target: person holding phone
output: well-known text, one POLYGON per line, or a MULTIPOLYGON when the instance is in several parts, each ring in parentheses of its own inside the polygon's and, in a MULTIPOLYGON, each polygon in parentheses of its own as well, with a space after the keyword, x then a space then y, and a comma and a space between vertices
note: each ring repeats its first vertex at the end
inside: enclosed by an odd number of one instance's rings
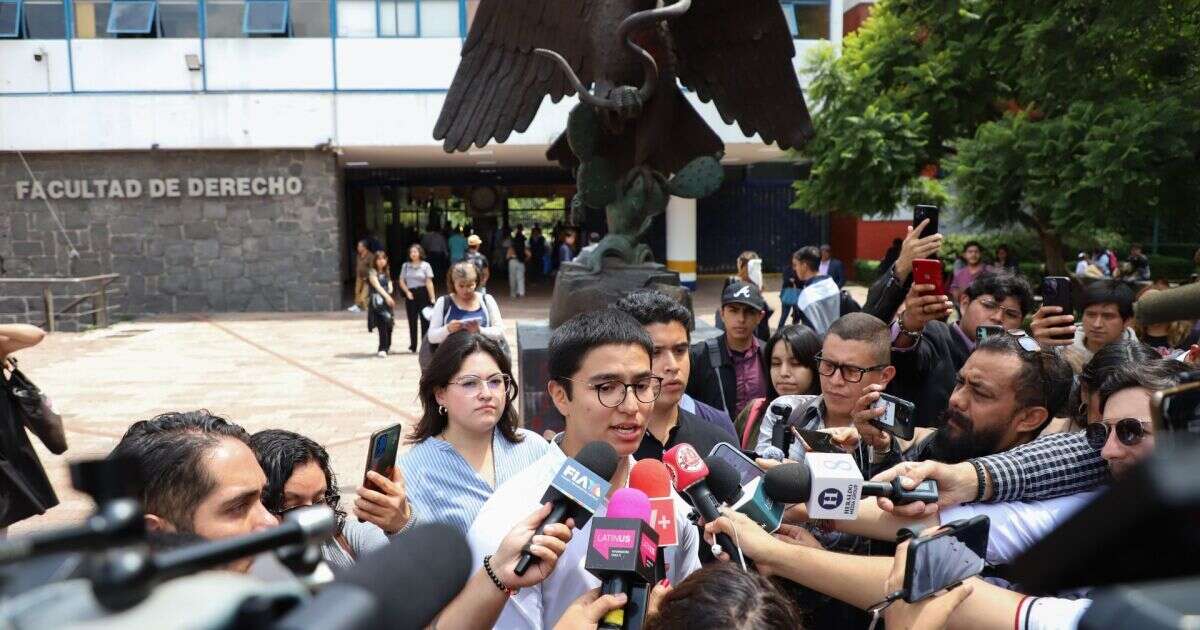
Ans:
POLYGON ((893 263, 888 266, 880 266, 880 276, 868 291, 867 298, 863 306, 864 311, 884 321, 892 321, 900 307, 904 302, 912 280, 913 260, 935 258, 943 241, 943 236, 935 231, 931 234, 922 236, 929 226, 930 219, 926 218, 907 228, 907 234, 898 247, 898 254, 893 263))
POLYGON ((1078 374, 1100 348, 1122 339, 1137 340, 1137 336, 1132 328, 1134 296, 1130 288, 1122 282, 1111 280, 1100 280, 1091 283, 1083 291, 1081 303, 1082 319, 1077 324, 1073 313, 1064 313, 1060 306, 1050 305, 1043 306, 1035 313, 1030 326, 1031 335, 1044 347, 1054 348, 1071 366, 1078 374))
POLYGON ((421 522, 446 522, 466 533, 479 510, 497 487, 543 456, 549 448, 547 442, 535 434, 520 428, 516 405, 517 387, 508 358, 497 343, 482 333, 463 330, 450 335, 439 346, 421 376, 419 395, 423 409, 421 418, 406 440, 414 446, 396 460, 406 480, 415 518, 421 522))
POLYGON ((390 479, 373 472, 367 474, 372 487, 360 487, 354 509, 355 518, 350 518, 340 505, 339 487, 327 451, 313 440, 293 432, 282 430, 264 430, 250 436, 250 445, 268 480, 263 490, 262 501, 267 510, 280 519, 291 510, 314 505, 326 505, 336 513, 338 524, 336 534, 322 545, 322 558, 335 570, 348 569, 361 557, 386 545, 389 536, 399 534, 411 524, 411 512, 406 499, 404 479, 395 471, 390 479))
POLYGON ((429 321, 430 327, 426 337, 432 346, 442 343, 449 335, 461 331, 482 334, 499 343, 504 339, 504 327, 498 305, 491 296, 477 291, 478 269, 471 261, 462 261, 451 266, 447 276, 448 294, 439 297, 433 305, 429 321))

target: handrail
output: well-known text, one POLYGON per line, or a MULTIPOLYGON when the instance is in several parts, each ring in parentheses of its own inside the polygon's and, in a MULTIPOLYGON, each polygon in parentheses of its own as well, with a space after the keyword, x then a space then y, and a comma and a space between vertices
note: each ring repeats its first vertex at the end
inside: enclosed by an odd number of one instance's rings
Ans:
POLYGON ((120 274, 112 273, 92 276, 69 278, 40 277, 26 278, 0 278, 0 284, 43 284, 42 292, 45 320, 42 325, 51 333, 56 332, 56 318, 61 317, 81 317, 93 314, 95 326, 99 328, 107 327, 109 321, 108 312, 118 307, 108 303, 109 287, 120 278, 120 274), (55 297, 50 287, 44 285, 64 284, 76 285, 90 282, 98 282, 96 290, 85 293, 58 310, 54 307, 55 297), (72 313, 68 312, 89 298, 92 302, 92 310, 72 313))

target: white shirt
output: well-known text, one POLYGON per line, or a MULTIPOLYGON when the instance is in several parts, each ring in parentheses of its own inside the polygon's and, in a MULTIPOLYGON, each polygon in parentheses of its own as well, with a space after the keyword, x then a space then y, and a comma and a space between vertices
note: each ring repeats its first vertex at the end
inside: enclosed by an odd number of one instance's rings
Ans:
POLYGON ((1075 268, 1075 275, 1080 276, 1085 274, 1087 270, 1088 266, 1088 262, 1085 260, 1079 260, 1075 268))
POLYGON ((1035 543, 1046 537, 1049 533, 1098 496, 1104 490, 1096 490, 1040 501, 1009 502, 959 505, 940 510, 940 520, 943 525, 961 519, 968 519, 978 515, 986 515, 990 521, 987 561, 994 565, 1011 563, 1027 549, 1035 543))
MULTIPOLYGON (((522 589, 507 602, 494 628, 515 630, 552 628, 565 611, 579 596, 600 585, 600 580, 584 569, 592 519, 584 528, 576 531, 551 576, 540 585, 522 589)), ((483 557, 494 553, 502 540, 516 524, 535 511, 552 478, 566 457, 557 445, 551 445, 550 450, 540 459, 499 487, 481 509, 467 534, 475 567, 481 566, 483 557)), ((679 546, 666 548, 667 576, 673 585, 681 583, 684 578, 700 568, 698 555, 699 533, 686 516, 692 509, 683 499, 673 492, 676 508, 676 523, 679 546)), ((593 515, 603 517, 606 508, 593 515)))

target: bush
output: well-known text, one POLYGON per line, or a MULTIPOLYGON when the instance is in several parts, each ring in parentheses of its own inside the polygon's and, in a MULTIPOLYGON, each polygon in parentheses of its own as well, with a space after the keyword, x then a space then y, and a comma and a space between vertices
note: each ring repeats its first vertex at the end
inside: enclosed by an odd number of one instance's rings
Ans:
POLYGON ((1195 266, 1191 260, 1186 258, 1156 255, 1148 255, 1152 278, 1165 278, 1171 280, 1187 280, 1195 270, 1195 266))
POLYGON ((856 282, 863 284, 870 285, 878 278, 880 260, 869 260, 857 259, 854 261, 855 277, 856 282))

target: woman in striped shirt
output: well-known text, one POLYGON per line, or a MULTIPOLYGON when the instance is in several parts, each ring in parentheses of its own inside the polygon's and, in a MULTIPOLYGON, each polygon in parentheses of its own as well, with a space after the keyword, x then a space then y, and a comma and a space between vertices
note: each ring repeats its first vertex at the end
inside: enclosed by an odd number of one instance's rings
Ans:
POLYGON ((420 388, 423 416, 407 439, 414 447, 399 457, 396 464, 402 471, 413 517, 418 523, 445 522, 466 533, 480 508, 498 486, 540 458, 549 448, 548 443, 536 434, 520 428, 515 403, 517 386, 512 376, 511 363, 498 344, 481 333, 462 331, 449 335, 438 347, 422 374, 420 388))

